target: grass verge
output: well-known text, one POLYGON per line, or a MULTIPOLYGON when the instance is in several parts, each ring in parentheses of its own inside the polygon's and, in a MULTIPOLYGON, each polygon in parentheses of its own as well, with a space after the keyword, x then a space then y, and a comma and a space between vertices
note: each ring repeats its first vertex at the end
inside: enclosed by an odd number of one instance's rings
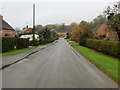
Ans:
POLYGON ((76 42, 69 42, 69 44, 74 45, 78 45, 78 43, 76 42))
MULTIPOLYGON (((21 49, 17 50, 17 49, 7 52, 4 53, 0 53, 0 56, 7 56, 19 54, 30 50, 35 48, 39 46, 30 46, 27 48, 21 49)), ((50 43, 46 43, 44 44, 38 45, 41 46, 48 44, 50 43)))
POLYGON ((91 49, 85 47, 75 44, 71 43, 73 44, 71 46, 87 59, 95 65, 97 66, 95 67, 97 67, 107 75, 110 77, 116 82, 120 85, 120 81, 119 77, 120 75, 120 71, 119 73, 120 67, 119 68, 120 61, 118 59, 114 58, 111 57, 95 51, 91 49))
POLYGON ((19 54, 32 49, 37 48, 35 47, 30 47, 26 48, 17 50, 9 51, 11 52, 0 53, 0 55, 5 56, 7 56, 19 54))
POLYGON ((66 38, 67 42, 72 41, 71 39, 67 39, 66 38))

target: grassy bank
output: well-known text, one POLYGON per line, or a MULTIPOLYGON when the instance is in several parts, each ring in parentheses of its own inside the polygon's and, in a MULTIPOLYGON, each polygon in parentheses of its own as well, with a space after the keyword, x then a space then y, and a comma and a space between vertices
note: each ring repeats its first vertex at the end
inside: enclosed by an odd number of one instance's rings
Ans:
POLYGON ((111 57, 95 51, 91 49, 78 45, 74 42, 75 43, 69 42, 73 44, 71 46, 74 48, 82 55, 91 62, 102 71, 105 73, 120 85, 120 80, 117 78, 120 76, 120 72, 117 71, 120 70, 120 69, 117 68, 120 68, 118 65, 118 62, 120 65, 120 61, 118 59, 114 58, 111 57))
POLYGON ((9 51, 11 52, 0 53, 0 55, 5 56, 7 56, 19 54, 27 51, 33 49, 37 47, 30 47, 26 48, 17 50, 9 51))

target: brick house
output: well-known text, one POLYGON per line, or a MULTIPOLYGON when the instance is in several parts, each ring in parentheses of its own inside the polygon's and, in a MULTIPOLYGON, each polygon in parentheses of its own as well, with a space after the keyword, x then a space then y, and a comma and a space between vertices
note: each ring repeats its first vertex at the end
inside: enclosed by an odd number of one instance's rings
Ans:
POLYGON ((28 26, 26 26, 22 32, 22 34, 25 34, 32 33, 32 28, 28 28, 28 26))
POLYGON ((105 38, 106 34, 106 32, 107 26, 104 24, 103 24, 97 29, 97 33, 100 37, 101 38, 105 38))
POLYGON ((0 15, 0 23, 1 21, 0 30, 0 36, 14 36, 18 33, 13 29, 13 27, 8 24, 4 19, 3 21, 3 17, 4 16, 0 15))
POLYGON ((117 33, 116 32, 112 30, 108 30, 108 29, 106 24, 102 24, 97 30, 97 34, 99 35, 101 39, 104 38, 106 38, 110 40, 117 40, 118 38, 117 37, 117 33))

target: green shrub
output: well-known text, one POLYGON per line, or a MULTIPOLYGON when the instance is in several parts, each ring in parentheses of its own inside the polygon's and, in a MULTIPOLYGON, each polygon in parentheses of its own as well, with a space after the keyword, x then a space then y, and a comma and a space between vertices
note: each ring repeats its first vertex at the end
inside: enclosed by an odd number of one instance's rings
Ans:
POLYGON ((54 39, 57 40, 60 38, 58 37, 56 38, 54 39))
POLYGON ((16 49, 20 49, 27 48, 29 45, 29 40, 24 38, 17 38, 16 41, 16 49))
POLYGON ((120 42, 116 41, 110 41, 100 40, 96 40, 88 39, 87 41, 86 39, 86 43, 85 46, 95 50, 99 52, 101 52, 107 55, 109 55, 119 58, 120 57, 119 52, 120 49, 119 48, 120 42))
POLYGON ((79 44, 84 46, 86 43, 86 39, 92 38, 93 36, 91 32, 87 30, 83 32, 82 32, 79 37, 79 44))
POLYGON ((94 35, 93 38, 96 39, 100 39, 100 36, 98 35, 94 35))
POLYGON ((50 38, 49 39, 45 39, 45 43, 50 43, 54 41, 54 39, 50 38))
POLYGON ((0 53, 2 53, 2 37, 0 35, 0 53))
POLYGON ((46 43, 44 38, 41 37, 39 40, 39 44, 41 45, 46 43))
POLYGON ((7 52, 13 50, 14 50, 15 43, 15 39, 16 38, 7 36, 5 37, 0 37, 2 40, 2 52, 7 52))
POLYGON ((71 33, 68 33, 67 31, 67 38, 70 38, 71 37, 71 33))
POLYGON ((52 38, 47 39, 41 38, 39 40, 39 44, 44 44, 53 42, 55 40, 52 38))
POLYGON ((39 45, 39 41, 36 39, 32 39, 34 40, 30 41, 30 45, 33 46, 38 46, 39 45))

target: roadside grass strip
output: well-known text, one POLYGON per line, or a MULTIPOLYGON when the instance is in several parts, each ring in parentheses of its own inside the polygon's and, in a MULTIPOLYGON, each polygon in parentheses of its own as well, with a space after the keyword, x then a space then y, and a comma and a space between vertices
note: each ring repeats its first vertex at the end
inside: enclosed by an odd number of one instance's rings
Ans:
POLYGON ((120 80, 119 75, 120 77, 120 71, 119 73, 120 68, 118 64, 119 63, 120 65, 120 61, 118 59, 114 58, 111 57, 95 51, 91 49, 87 48, 86 47, 74 44, 75 45, 72 44, 71 46, 76 50, 87 59, 91 62, 97 67, 101 70, 107 75, 110 77, 116 82, 120 85, 120 80))
POLYGON ((27 51, 33 49, 37 47, 30 47, 26 48, 17 50, 9 51, 11 52, 0 53, 0 55, 5 56, 7 56, 19 54, 27 51))
POLYGON ((67 42, 72 41, 71 39, 67 39, 66 38, 67 42))
POLYGON ((78 45, 78 43, 76 42, 69 42, 69 44, 74 45, 78 45))
POLYGON ((17 49, 7 52, 3 53, 0 53, 0 56, 6 56, 15 55, 28 51, 40 46, 42 46, 48 44, 47 42, 46 44, 42 44, 37 46, 29 46, 28 48, 20 49, 17 50, 17 49))

